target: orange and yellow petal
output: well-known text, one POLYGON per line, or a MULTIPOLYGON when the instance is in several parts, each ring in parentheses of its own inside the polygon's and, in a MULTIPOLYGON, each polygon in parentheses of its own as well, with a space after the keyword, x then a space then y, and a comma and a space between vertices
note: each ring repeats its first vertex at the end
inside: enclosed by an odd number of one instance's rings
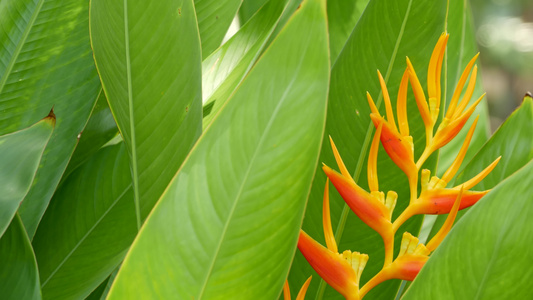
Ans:
POLYGON ((389 211, 385 205, 373 197, 372 195, 361 188, 351 180, 346 178, 337 172, 325 165, 324 164, 323 169, 329 179, 335 187, 341 196, 354 213, 364 222, 383 236, 388 236, 391 225, 389 218, 389 211))
MULTIPOLYGON (((422 192, 418 200, 413 205, 413 210, 418 214, 449 214, 460 192, 460 190, 454 189, 431 189, 422 192)), ((490 191, 464 191, 459 209, 460 210, 471 206, 478 202, 486 194, 490 191)))
POLYGON ((359 290, 357 278, 357 275, 351 264, 340 254, 331 251, 324 247, 309 236, 308 234, 301 230, 298 242, 298 247, 300 251, 316 272, 331 286, 340 293, 347 298, 354 298, 354 295, 358 295, 359 290))

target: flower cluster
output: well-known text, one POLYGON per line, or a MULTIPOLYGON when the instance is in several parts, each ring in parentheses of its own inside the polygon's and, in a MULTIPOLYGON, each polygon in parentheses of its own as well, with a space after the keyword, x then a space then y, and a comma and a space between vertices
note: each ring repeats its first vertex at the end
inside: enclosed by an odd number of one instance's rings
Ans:
POLYGON ((369 151, 367 175, 369 192, 357 185, 346 168, 330 136, 331 145, 340 173, 325 165, 323 170, 329 179, 326 183, 323 201, 323 223, 326 247, 322 246, 302 230, 298 242, 298 248, 318 274, 330 285, 347 299, 361 299, 370 290, 381 282, 391 279, 413 280, 428 259, 450 230, 457 214, 458 210, 471 206, 481 199, 488 191, 479 192, 470 190, 493 170, 500 158, 498 158, 484 170, 473 178, 460 185, 447 188, 448 184, 457 172, 465 156, 477 123, 476 117, 455 160, 441 178, 431 175, 429 170, 421 169, 425 161, 436 151, 452 140, 464 126, 483 96, 466 108, 473 94, 478 68, 474 65, 477 55, 469 62, 461 76, 447 110, 435 131, 435 126, 439 117, 441 102, 441 72, 443 59, 449 34, 443 33, 436 44, 429 63, 427 81, 427 98, 411 62, 407 59, 407 66, 400 83, 397 100, 397 123, 396 123, 390 98, 384 79, 378 71, 378 75, 386 111, 386 118, 380 114, 371 96, 367 92, 367 97, 371 110, 370 117, 376 129, 369 151), (383 269, 363 286, 359 286, 360 277, 368 260, 368 255, 348 250, 339 253, 331 225, 329 209, 329 180, 333 184, 346 203, 359 218, 381 236, 384 242, 385 256, 383 269), (377 158, 380 141, 389 158, 407 175, 410 189, 410 198, 408 207, 393 221, 392 216, 398 196, 395 191, 380 192, 377 171, 377 158), (394 237, 400 226, 411 217, 418 214, 448 214, 446 221, 437 234, 425 245, 407 231, 403 235, 400 251, 397 257, 393 257, 394 237), (407 95, 409 82, 412 89, 417 106, 425 126, 426 140, 425 150, 415 162, 413 139, 410 135, 407 114, 407 95), (418 193, 419 173, 420 177, 420 193, 418 193))

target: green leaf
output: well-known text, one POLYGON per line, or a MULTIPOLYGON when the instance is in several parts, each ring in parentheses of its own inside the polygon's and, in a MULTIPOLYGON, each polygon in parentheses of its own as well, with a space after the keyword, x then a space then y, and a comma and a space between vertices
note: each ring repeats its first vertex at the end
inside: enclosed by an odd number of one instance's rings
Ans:
POLYGON ((53 108, 57 118, 57 124, 51 139, 45 151, 32 187, 18 211, 31 239, 74 150, 78 135, 86 124, 100 89, 100 83, 94 65, 89 42, 88 19, 88 1, 70 0, 63 1, 51 0, 2 0, 0 6, 0 109, 3 113, 0 123, 0 135, 26 128, 37 122, 53 108))
POLYGON ((344 46, 369 1, 370 0, 357 0, 355 1, 328 1, 327 5, 328 21, 328 27, 330 44, 331 60, 333 65, 344 46))
MULTIPOLYGON (((472 178, 478 174, 500 156, 502 156, 501 160, 492 172, 482 181, 473 188, 480 191, 491 189, 499 183, 522 167, 533 158, 533 140, 530 135, 533 131, 533 101, 530 96, 526 96, 521 106, 514 112, 509 117, 494 134, 490 139, 479 151, 469 163, 465 166, 463 171, 458 175, 454 185, 456 186, 472 178)), ((446 215, 442 215, 437 218, 430 233, 430 237, 434 236, 438 231, 446 219, 446 215)), ((460 219, 468 209, 458 212, 456 219, 460 219)))
MULTIPOLYGON (((420 80, 425 86, 428 63, 435 44, 443 31, 446 12, 446 2, 396 1, 373 0, 369 2, 333 67, 330 88, 326 131, 319 160, 331 167, 336 168, 328 136, 332 137, 347 167, 359 185, 366 189, 366 162, 371 139, 374 129, 369 117, 370 111, 365 94, 368 90, 379 106, 381 99, 378 77, 375 69, 382 71, 395 108, 396 97, 401 78, 406 67, 405 57, 409 56, 420 80)), ((380 236, 361 221, 350 210, 335 189, 330 189, 331 217, 334 231, 340 251, 348 249, 368 254, 370 258, 362 275, 361 282, 365 283, 382 268, 384 257, 383 242, 380 236)), ((407 178, 380 147, 378 158, 378 167, 380 188, 386 192, 391 189, 400 194, 393 219, 407 206, 409 194, 407 178)), ((319 167, 315 175, 303 225, 303 229, 315 239, 325 245, 322 223, 322 202, 326 177, 319 167)), ((289 279, 290 286, 301 286, 311 274, 314 278, 307 293, 308 297, 318 299, 342 299, 343 297, 319 278, 302 255, 297 252, 289 279)), ((415 144, 415 158, 419 157, 425 146, 424 127, 410 90, 407 109, 411 134, 415 144)), ((400 281, 390 281, 382 284, 368 294, 364 299, 393 299, 399 286, 400 281)), ((395 241, 396 249, 399 248, 402 233, 406 231, 416 235, 420 229, 422 218, 416 216, 399 229, 395 241)), ((430 169, 435 169, 435 159, 430 159, 425 166, 430 169)), ((381 109, 384 116, 384 104, 381 109)), ((449 61, 457 58, 449 57, 449 61)))
POLYGON ((241 24, 244 24, 250 20, 255 13, 264 5, 271 0, 243 0, 240 8, 238 12, 238 14, 239 20, 241 24))
POLYGON ((279 296, 293 257, 312 176, 317 163, 320 141, 323 133, 329 72, 325 2, 309 0, 304 3, 259 60, 232 97, 204 133, 146 222, 128 254, 109 295, 109 299, 142 298, 219 299, 273 299, 279 296))
POLYGON ((533 236, 531 217, 533 213, 533 203, 531 199, 533 179, 533 162, 530 161, 527 165, 501 183, 470 210, 453 228, 446 239, 432 255, 402 299, 532 299, 531 279, 533 275, 531 267, 533 236))
POLYGON ((202 62, 202 92, 204 107, 209 108, 209 112, 204 112, 203 127, 206 128, 212 121, 221 107, 223 107, 229 97, 252 67, 259 57, 281 16, 286 6, 286 0, 271 0, 246 24, 227 42, 202 62))
POLYGON ((26 300, 41 299, 41 295, 39 285, 39 277, 35 257, 27 234, 20 218, 17 214, 3 235, 0 240, 0 291, 2 291, 2 299, 9 300, 17 300, 24 299, 26 300))
POLYGON ((0 233, 0 238, 13 218, 22 201, 28 192, 34 179, 36 173, 44 150, 52 134, 55 124, 55 117, 51 111, 50 115, 34 125, 26 129, 9 134, 0 136, 0 192, 0 233))
POLYGON ((208 57, 212 52, 220 46, 243 0, 194 0, 194 4, 196 12, 201 43, 202 54, 202 58, 208 57))
POLYGON ((109 107, 103 91, 101 91, 96 104, 84 129, 79 136, 79 141, 63 176, 62 181, 78 167, 86 161, 115 136, 118 134, 118 130, 109 107))
POLYGON ((33 245, 39 266, 43 299, 82 299, 91 293, 118 265, 123 259, 137 232, 136 228, 135 211, 128 156, 124 143, 105 147, 72 173, 61 186, 52 199, 33 240, 33 245))
POLYGON ((195 141, 201 132, 201 63, 200 46, 194 8, 192 0, 164 0, 152 2, 148 5, 135 5, 139 2, 120 1, 92 0, 91 5, 91 38, 95 58, 105 93, 118 126, 126 144, 130 157, 135 199, 139 224, 144 220, 176 172, 195 141))

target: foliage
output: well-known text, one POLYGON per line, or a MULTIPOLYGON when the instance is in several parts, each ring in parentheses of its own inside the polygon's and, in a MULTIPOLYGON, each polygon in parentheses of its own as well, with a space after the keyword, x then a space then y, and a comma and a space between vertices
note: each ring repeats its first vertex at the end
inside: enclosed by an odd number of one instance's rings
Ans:
MULTIPOLYGON (((169 299, 278 299, 285 284, 315 299, 343 298, 317 275, 296 248, 301 227, 321 243, 323 187, 326 179, 321 163, 332 165, 336 162, 328 140, 333 137, 351 178, 366 190, 366 167, 374 130, 365 94, 368 90, 382 115, 386 112, 376 70, 380 70, 390 95, 397 95, 408 55, 416 70, 424 70, 430 61, 431 51, 443 30, 450 34, 443 65, 441 112, 445 112, 462 71, 476 51, 467 1, 360 0, 350 1, 303 0, 221 1, 196 0, 124 1, 90 0, 4 0, 0 2, 0 292, 2 299, 169 299), (240 19, 240 29, 225 42, 226 31, 234 17, 240 19)), ((531 210, 531 163, 533 144, 531 137, 532 99, 527 96, 522 105, 489 141, 486 104, 483 100, 473 114, 480 115, 465 162, 455 181, 462 182, 483 170, 499 154, 503 160, 475 190, 494 189, 461 218, 404 295, 406 299, 425 297, 438 298, 457 287, 457 296, 491 298, 512 294, 531 299, 527 284, 532 278, 527 253, 533 230, 527 215, 531 210), (471 268, 458 274, 456 267, 465 267, 465 259, 471 268), (509 280, 496 280, 501 273, 509 280)), ((383 267, 383 239, 355 216, 336 191, 330 191, 332 231, 339 250, 358 250, 371 256, 360 279, 363 285, 383 267)), ((407 207, 410 189, 403 172, 379 150, 377 162, 380 188, 397 191, 399 200, 392 221, 407 207)), ((467 123, 456 140, 429 157, 423 167, 439 175, 451 165, 472 123, 467 123)), ((407 113, 416 159, 423 153, 426 132, 411 90, 407 99, 407 113)), ((366 295, 365 299, 392 299, 401 293, 399 280, 382 283, 366 295)), ((397 230, 417 235, 424 219, 414 216, 397 230)), ((476 99, 483 93, 479 75, 472 99, 476 99)), ((390 251, 398 254, 400 239, 398 235, 390 251)), ((424 91, 427 73, 417 72, 424 91)))

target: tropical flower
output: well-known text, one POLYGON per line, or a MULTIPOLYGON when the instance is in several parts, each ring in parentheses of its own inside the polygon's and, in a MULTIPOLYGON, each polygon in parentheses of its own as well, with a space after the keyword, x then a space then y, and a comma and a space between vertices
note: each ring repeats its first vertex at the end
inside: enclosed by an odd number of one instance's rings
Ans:
POLYGON ((338 252, 337 245, 332 231, 329 208, 329 192, 328 183, 326 183, 323 204, 323 225, 327 248, 318 243, 302 230, 300 232, 298 247, 300 251, 313 268, 326 282, 340 293, 347 299, 357 300, 360 299, 359 294, 359 282, 361 274, 368 260, 368 255, 346 250, 342 254, 338 252))
POLYGON ((483 95, 467 109, 474 90, 478 67, 474 65, 477 55, 470 61, 463 72, 450 102, 446 114, 440 114, 441 100, 441 77, 442 63, 449 35, 444 32, 440 37, 433 51, 428 68, 427 85, 427 98, 409 58, 400 85, 397 98, 396 122, 389 94, 384 79, 378 70, 378 76, 385 107, 386 117, 382 116, 368 91, 367 98, 371 111, 370 117, 376 129, 370 148, 367 167, 368 191, 360 187, 350 175, 331 137, 330 142, 340 173, 324 164, 323 170, 350 209, 366 224, 380 234, 384 242, 385 256, 383 268, 360 289, 359 284, 360 277, 368 259, 368 255, 347 250, 340 254, 332 231, 329 209, 329 188, 326 182, 323 204, 323 224, 327 248, 319 244, 303 231, 300 232, 298 247, 313 268, 325 281, 348 299, 361 299, 370 290, 381 282, 391 279, 413 280, 417 275, 431 254, 443 240, 451 228, 459 210, 471 206, 481 199, 489 191, 474 191, 470 190, 491 172, 499 162, 500 157, 478 174, 460 185, 448 188, 447 186, 456 175, 463 161, 479 119, 475 119, 457 156, 454 161, 441 178, 431 175, 431 171, 421 168, 430 155, 456 137, 483 97, 483 95), (385 151, 391 159, 408 177, 410 193, 409 205, 392 223, 392 215, 398 196, 396 192, 390 190, 385 197, 385 193, 379 190, 377 167, 377 158, 380 141, 385 151), (446 214, 448 217, 438 233, 425 245, 407 231, 403 235, 400 252, 394 260, 393 254, 395 233, 406 220, 417 214, 446 214), (413 139, 410 135, 407 114, 407 93, 410 82, 418 108, 424 124, 426 137, 425 148, 420 157, 415 161, 413 139), (439 118, 443 118, 435 131, 434 129, 439 118), (420 194, 417 192, 420 172, 420 194), (466 92, 462 93, 466 83, 466 92))

